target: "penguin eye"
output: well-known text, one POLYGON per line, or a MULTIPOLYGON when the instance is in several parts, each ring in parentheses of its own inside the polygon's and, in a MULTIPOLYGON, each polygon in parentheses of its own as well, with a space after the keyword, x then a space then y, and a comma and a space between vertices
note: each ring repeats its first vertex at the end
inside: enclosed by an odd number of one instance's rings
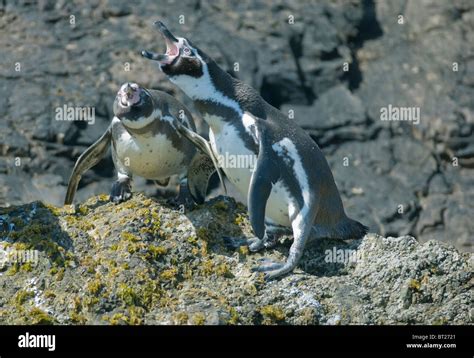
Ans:
POLYGON ((192 51, 187 47, 183 47, 183 53, 188 56, 192 54, 192 51))

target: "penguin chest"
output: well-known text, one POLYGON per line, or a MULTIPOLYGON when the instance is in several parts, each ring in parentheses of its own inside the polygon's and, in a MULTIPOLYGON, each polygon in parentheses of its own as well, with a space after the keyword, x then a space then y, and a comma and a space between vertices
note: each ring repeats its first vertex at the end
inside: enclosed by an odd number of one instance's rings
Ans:
POLYGON ((212 149, 216 155, 219 165, 223 170, 228 178, 237 188, 246 198, 250 182, 253 168, 256 163, 257 155, 246 147, 234 125, 226 124, 217 132, 209 131, 209 138, 212 149))
POLYGON ((176 174, 183 174, 186 170, 185 154, 173 146, 172 141, 164 134, 159 134, 152 136, 134 136, 124 130, 117 139, 116 144, 116 151, 117 157, 125 167, 129 168, 132 174, 140 176, 149 179, 164 179, 176 174))
MULTIPOLYGON (((217 157, 219 164, 225 173, 227 177, 237 188, 243 196, 247 199, 253 170, 257 162, 257 155, 246 147, 244 142, 236 128, 230 124, 225 124, 217 133, 210 130, 209 135, 211 146, 217 157)), ((273 187, 270 195, 267 201, 265 214, 267 220, 283 226, 290 226, 289 213, 289 205, 292 201, 289 193, 281 182, 277 182, 273 187)))

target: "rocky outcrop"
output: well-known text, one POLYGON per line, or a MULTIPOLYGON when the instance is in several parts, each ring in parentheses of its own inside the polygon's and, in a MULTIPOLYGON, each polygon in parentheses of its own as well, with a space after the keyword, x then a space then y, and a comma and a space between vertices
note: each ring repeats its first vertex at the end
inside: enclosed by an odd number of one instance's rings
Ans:
POLYGON ((91 198, 77 207, 58 208, 40 202, 0 209, 1 226, 0 257, 0 322, 8 324, 315 324, 324 325, 347 324, 470 324, 473 318, 471 303, 473 276, 473 255, 436 241, 421 244, 409 236, 387 238, 372 234, 356 241, 320 240, 309 245, 299 266, 293 273, 277 281, 263 282, 261 274, 251 271, 261 257, 285 261, 292 238, 284 237, 274 249, 259 253, 249 253, 246 246, 233 251, 223 244, 223 236, 252 236, 245 208, 232 199, 220 197, 184 213, 138 193, 130 200, 117 205, 110 203, 105 195, 91 198))
MULTIPOLYGON (((0 83, 0 205, 17 205, 39 200, 58 205, 62 203, 67 182, 76 157, 104 131, 111 119, 112 100, 123 81, 135 81, 146 87, 166 90, 192 108, 189 100, 158 72, 153 64, 140 58, 139 51, 144 48, 159 49, 164 47, 150 23, 160 17, 175 32, 189 37, 210 54, 229 72, 255 87, 265 99, 285 112, 293 111, 295 120, 314 137, 329 160, 349 214, 383 236, 413 235, 421 241, 435 239, 451 243, 463 251, 473 251, 474 155, 474 83, 474 6, 472 1, 459 0, 389 1, 261 1, 231 4, 227 1, 132 1, 55 1, 45 0, 0 1, 0 83), (54 109, 64 105, 94 107, 95 124, 54 120, 54 109), (420 108, 420 124, 380 121, 380 109, 389 105, 420 108)), ((84 176, 78 194, 79 201, 110 189, 113 172, 112 162, 110 157, 84 176)), ((156 193, 153 184, 137 181, 136 190, 156 193)))

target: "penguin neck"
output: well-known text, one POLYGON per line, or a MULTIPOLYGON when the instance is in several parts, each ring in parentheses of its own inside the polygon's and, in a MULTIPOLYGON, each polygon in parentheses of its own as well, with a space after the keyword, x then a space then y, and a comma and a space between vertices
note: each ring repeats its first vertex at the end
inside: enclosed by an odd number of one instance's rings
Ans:
POLYGON ((242 116, 244 112, 242 105, 237 97, 235 93, 235 87, 236 80, 212 61, 203 66, 203 75, 197 78, 186 76, 175 76, 170 79, 184 91, 186 95, 192 99, 196 107, 200 112, 205 120, 214 132, 219 131, 224 124, 242 116))

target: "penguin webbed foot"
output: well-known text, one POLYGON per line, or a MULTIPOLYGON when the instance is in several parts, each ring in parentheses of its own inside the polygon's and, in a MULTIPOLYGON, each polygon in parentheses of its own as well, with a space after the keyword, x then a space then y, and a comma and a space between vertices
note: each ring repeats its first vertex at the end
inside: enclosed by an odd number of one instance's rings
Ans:
POLYGON ((252 268, 252 272, 264 272, 264 281, 269 281, 276 278, 281 276, 293 270, 293 268, 286 264, 281 262, 271 260, 267 258, 263 258, 258 261, 262 263, 258 266, 252 268))
POLYGON ((131 198, 132 194, 131 189, 131 181, 129 180, 118 180, 114 182, 109 199, 116 204, 126 201, 131 198))
POLYGON ((276 238, 272 235, 268 235, 266 234, 262 240, 257 237, 250 238, 242 237, 229 237, 227 236, 223 237, 224 243, 229 249, 237 249, 242 246, 248 246, 250 252, 256 252, 266 248, 271 248, 276 245, 276 238))
POLYGON ((178 195, 176 197, 168 199, 167 202, 168 205, 173 206, 179 208, 183 208, 187 211, 194 209, 196 203, 195 202, 187 186, 188 185, 181 184, 180 186, 178 195))

